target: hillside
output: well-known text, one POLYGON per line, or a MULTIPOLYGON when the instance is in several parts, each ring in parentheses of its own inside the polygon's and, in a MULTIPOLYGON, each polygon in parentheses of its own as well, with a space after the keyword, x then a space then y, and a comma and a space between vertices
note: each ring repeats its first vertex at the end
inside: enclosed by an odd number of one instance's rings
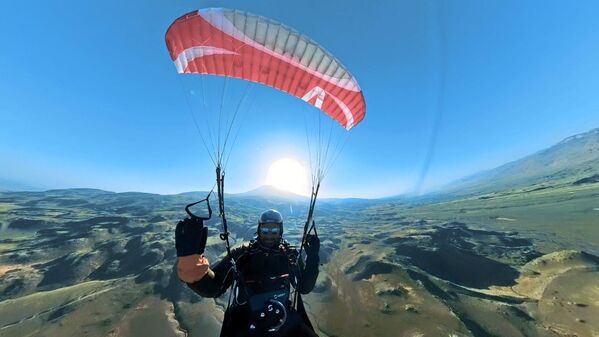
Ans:
POLYGON ((515 161, 508 163, 491 170, 478 173, 450 184, 440 192, 455 195, 468 195, 493 192, 532 186, 543 187, 575 183, 592 182, 599 179, 599 128, 587 132, 572 136, 565 139, 553 146, 515 161))

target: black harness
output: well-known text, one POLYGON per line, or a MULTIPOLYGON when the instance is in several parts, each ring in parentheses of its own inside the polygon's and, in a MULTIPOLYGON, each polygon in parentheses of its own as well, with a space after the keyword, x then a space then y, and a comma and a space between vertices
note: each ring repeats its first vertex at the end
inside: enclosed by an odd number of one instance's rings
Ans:
POLYGON ((251 335, 262 336, 274 335, 286 322, 289 313, 292 309, 291 288, 296 288, 295 273, 297 260, 292 248, 286 241, 282 241, 277 250, 262 246, 258 241, 251 241, 247 251, 238 258, 235 264, 238 268, 238 273, 242 274, 241 272, 253 258, 259 254, 278 256, 287 262, 287 269, 282 273, 255 278, 246 278, 244 274, 238 279, 233 288, 233 300, 231 304, 233 310, 241 306, 247 306, 248 322, 247 329, 251 335))

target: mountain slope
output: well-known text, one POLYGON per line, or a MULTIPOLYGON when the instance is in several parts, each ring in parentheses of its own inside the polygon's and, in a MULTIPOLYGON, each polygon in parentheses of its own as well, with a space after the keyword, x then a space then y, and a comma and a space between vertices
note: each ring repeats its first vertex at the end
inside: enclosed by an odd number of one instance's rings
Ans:
POLYGON ((484 193, 535 185, 552 185, 572 183, 586 178, 589 182, 595 181, 593 177, 599 174, 599 128, 587 132, 572 136, 565 139, 553 146, 518 160, 505 164, 494 169, 476 174, 457 181, 444 188, 442 192, 461 195, 484 193))

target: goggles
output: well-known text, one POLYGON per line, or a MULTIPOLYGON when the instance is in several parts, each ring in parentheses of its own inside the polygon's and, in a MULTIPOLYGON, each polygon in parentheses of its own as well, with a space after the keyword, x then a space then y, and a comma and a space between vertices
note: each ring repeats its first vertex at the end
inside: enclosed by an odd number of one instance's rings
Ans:
POLYGON ((260 229, 260 233, 265 235, 269 233, 275 234, 279 234, 280 232, 280 228, 278 227, 271 228, 261 227, 260 229))

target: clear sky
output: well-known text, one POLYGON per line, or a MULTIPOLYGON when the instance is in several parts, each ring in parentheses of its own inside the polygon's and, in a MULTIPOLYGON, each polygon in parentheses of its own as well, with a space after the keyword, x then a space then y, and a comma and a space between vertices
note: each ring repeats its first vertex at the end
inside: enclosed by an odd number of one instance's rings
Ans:
MULTIPOLYGON (((568 136, 599 127, 599 1, 395 1, 282 1, 278 0, 250 1, 104 1, 4 1, 0 6, 0 179, 40 188, 90 187, 116 191, 140 191, 166 193, 211 189, 213 182, 213 167, 196 132, 186 100, 192 90, 176 71, 165 48, 164 35, 171 22, 182 14, 203 7, 234 8, 269 17, 303 32, 332 52, 349 68, 363 89, 367 105, 366 120, 355 128, 323 187, 324 196, 378 197, 414 191, 423 172, 424 190, 531 153, 551 145, 568 136)), ((269 164, 282 157, 302 158, 305 147, 304 128, 293 119, 306 103, 273 89, 255 86, 252 103, 243 124, 227 170, 227 191, 242 192, 263 184, 269 164)), ((242 86, 237 82, 230 86, 234 96, 242 86)))

